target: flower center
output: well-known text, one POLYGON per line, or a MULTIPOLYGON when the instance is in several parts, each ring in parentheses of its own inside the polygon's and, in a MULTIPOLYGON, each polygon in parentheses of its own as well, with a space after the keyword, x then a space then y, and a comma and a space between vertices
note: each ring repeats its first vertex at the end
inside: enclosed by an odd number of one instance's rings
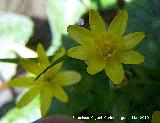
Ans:
POLYGON ((110 44, 109 43, 105 43, 102 48, 102 50, 101 48, 103 56, 112 57, 112 54, 113 50, 110 44))
POLYGON ((100 53, 102 57, 106 59, 107 58, 113 57, 115 54, 116 52, 117 51, 113 49, 111 45, 111 44, 105 42, 105 44, 104 42, 102 46, 101 46, 99 50, 100 50, 100 53))
POLYGON ((96 40, 95 41, 95 46, 97 50, 96 49, 96 54, 105 60, 107 59, 115 56, 116 53, 117 55, 117 47, 115 50, 115 45, 113 48, 112 43, 113 42, 117 42, 113 40, 115 40, 115 38, 111 37, 113 36, 108 33, 103 33, 105 34, 101 35, 101 37, 100 37, 96 40))

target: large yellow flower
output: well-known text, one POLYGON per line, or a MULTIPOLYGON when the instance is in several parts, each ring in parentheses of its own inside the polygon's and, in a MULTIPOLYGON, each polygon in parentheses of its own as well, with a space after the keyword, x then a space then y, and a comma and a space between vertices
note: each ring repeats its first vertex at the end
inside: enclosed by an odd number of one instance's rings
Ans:
MULTIPOLYGON (((8 84, 9 86, 14 87, 26 87, 30 89, 20 98, 20 99, 17 103, 17 107, 20 108, 24 107, 26 105, 32 101, 36 96, 40 95, 40 99, 41 115, 44 116, 45 116, 51 105, 53 97, 54 97, 63 102, 67 102, 68 101, 68 97, 62 86, 68 86, 76 83, 79 82, 80 78, 81 78, 80 74, 74 71, 67 70, 60 72, 59 71, 62 65, 62 63, 59 63, 54 66, 41 76, 38 80, 34 81, 35 77, 41 73, 50 63, 49 60, 45 54, 45 52, 43 46, 39 44, 37 49, 38 57, 38 62, 28 59, 21 60, 21 64, 28 72, 32 73, 33 76, 31 77, 27 77, 21 76, 9 81, 8 84)), ((65 53, 64 49, 63 49, 54 57, 53 61, 54 61, 59 58, 65 53)))
POLYGON ((116 17, 113 20, 109 26, 108 30, 106 30, 106 28, 103 22, 103 21, 97 12, 93 10, 92 9, 89 13, 89 18, 90 30, 88 30, 79 26, 73 25, 68 26, 67 30, 69 35, 80 45, 75 47, 74 47, 68 50, 68 55, 73 58, 84 60, 88 66, 87 71, 91 74, 95 74, 105 69, 105 71, 109 78, 116 84, 120 84, 124 78, 124 72, 123 67, 121 63, 126 64, 138 64, 143 62, 144 61, 144 57, 133 49, 137 44, 139 44, 144 37, 145 36, 143 32, 137 32, 126 35, 123 36, 124 33, 127 25, 128 15, 127 11, 120 11, 116 17))

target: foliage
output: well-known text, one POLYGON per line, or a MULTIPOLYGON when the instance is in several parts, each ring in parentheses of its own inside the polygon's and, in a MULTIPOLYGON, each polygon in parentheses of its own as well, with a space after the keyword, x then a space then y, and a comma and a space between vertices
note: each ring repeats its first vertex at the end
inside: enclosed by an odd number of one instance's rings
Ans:
POLYGON ((33 103, 31 103, 24 108, 23 109, 19 109, 15 107, 8 112, 7 113, 0 121, 2 123, 23 123, 21 122, 25 123, 32 122, 36 119, 39 119, 41 116, 39 110, 39 100, 40 99, 36 98, 31 102, 33 103))
MULTIPOLYGON (((160 84, 159 82, 160 80, 159 76, 160 72, 160 64, 159 47, 160 43, 159 32, 160 27, 159 20, 159 11, 160 5, 158 0, 150 1, 152 0, 131 0, 131 2, 126 2, 124 7, 128 12, 129 19, 127 29, 124 35, 132 32, 143 32, 147 35, 144 40, 135 50, 143 54, 144 56, 144 63, 139 65, 123 65, 125 78, 121 84, 116 84, 112 83, 106 75, 104 71, 99 72, 93 75, 88 74, 87 70, 87 66, 84 61, 73 59, 65 60, 61 70, 74 70, 81 74, 82 78, 80 82, 75 85, 63 89, 68 93, 69 100, 66 104, 58 100, 54 100, 51 106, 47 115, 53 115, 55 114, 73 116, 77 117, 80 116, 92 116, 96 117, 101 116, 113 116, 117 118, 112 122, 120 122, 120 117, 123 116, 127 118, 122 123, 151 123, 152 112, 159 110, 160 102, 160 88, 159 90, 160 84), (144 115, 151 117, 149 120, 143 120, 137 119, 136 121, 131 119, 133 115, 137 116, 144 115)), ((62 45, 67 49, 78 45, 67 35, 62 35, 64 30, 69 22, 64 27, 63 23, 62 25, 56 21, 57 23, 50 22, 53 24, 51 28, 62 38, 64 44, 62 45), (54 29, 53 25, 58 23, 58 25, 54 29), (60 29, 57 28, 60 27, 60 29)), ((153 119, 159 118, 159 112, 153 113, 153 119)), ((48 66, 45 66, 39 73, 45 74, 44 69, 49 71, 50 69, 45 69, 48 66)), ((110 121, 103 120, 101 121, 93 121, 96 123, 108 122, 110 121)), ((54 61, 49 68, 54 66, 54 61)), ((113 32, 118 30, 113 28, 113 32)), ((94 122, 92 121, 88 121, 84 120, 87 122, 94 122)), ((32 67, 31 72, 34 71, 32 67)), ((122 20, 126 18, 126 15, 122 20)), ((54 20, 55 17, 51 18, 54 20)), ((75 23, 76 21, 72 22, 75 23)), ((50 12, 51 15, 51 9, 50 12)))
MULTIPOLYGON (((33 22, 27 17, 11 13, 7 12, 0 12, 0 26, 1 24, 0 33, 0 43, 1 51, 0 58, 13 58, 17 55, 15 53, 23 57, 33 57, 37 55, 32 51, 25 47, 25 43, 27 42, 31 35, 33 30, 33 22)), ((6 80, 8 80, 15 74, 16 70, 16 65, 14 64, 0 63, 0 72, 2 76, 6 80), (7 70, 10 69, 10 71, 7 70)))

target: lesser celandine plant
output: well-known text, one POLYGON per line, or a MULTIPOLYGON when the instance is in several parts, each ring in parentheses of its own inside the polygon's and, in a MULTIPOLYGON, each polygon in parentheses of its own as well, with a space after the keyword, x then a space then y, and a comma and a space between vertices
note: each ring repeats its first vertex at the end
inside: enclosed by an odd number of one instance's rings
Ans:
POLYGON ((105 23, 104 25, 103 21, 97 12, 93 10, 92 9, 89 13, 89 18, 90 30, 88 30, 84 28, 79 26, 73 25, 68 26, 68 31, 69 35, 80 45, 69 49, 68 54, 70 56, 77 59, 84 60, 88 66, 87 71, 92 75, 97 73, 105 69, 105 71, 108 76, 112 81, 115 84, 120 84, 124 78, 124 71, 121 63, 126 64, 138 64, 143 62, 144 61, 144 57, 140 54, 134 50, 134 47, 141 42, 141 41, 144 37, 145 36, 143 32, 137 32, 126 35, 124 35, 125 30, 127 25, 128 15, 127 11, 119 11, 118 15, 115 17, 109 26, 109 27, 106 31, 105 23))
POLYGON ((39 44, 37 49, 38 57, 38 62, 28 59, 24 59, 20 60, 21 65, 29 72, 30 72, 35 76, 29 77, 19 77, 12 80, 7 83, 11 86, 24 87, 29 87, 29 90, 22 97, 17 103, 17 107, 23 107, 29 103, 36 96, 40 93, 41 111, 42 116, 45 116, 51 104, 53 96, 54 97, 63 102, 68 102, 68 97, 64 90, 63 90, 62 86, 66 86, 74 84, 80 81, 81 77, 79 73, 72 71, 67 70, 65 71, 60 71, 61 66, 64 59, 72 57, 77 59, 84 60, 88 66, 87 70, 91 75, 98 73, 104 69, 107 75, 112 81, 115 84, 119 84, 123 81, 124 77, 124 72, 122 64, 138 64, 144 62, 144 57, 133 49, 142 41, 145 36, 143 32, 137 32, 125 35, 124 34, 127 25, 128 15, 127 11, 119 11, 117 16, 113 20, 107 30, 102 20, 98 13, 94 10, 90 10, 89 15, 90 31, 82 27, 74 25, 70 25, 67 29, 69 34, 79 45, 68 50, 67 55, 65 53, 64 49, 61 49, 59 53, 53 57, 52 64, 51 64, 44 52, 44 48, 39 44), (60 61, 57 63, 58 59, 60 61))
MULTIPOLYGON (((67 86, 75 84, 80 81, 81 77, 80 74, 74 71, 67 70, 63 71, 60 71, 61 65, 62 67, 62 62, 57 64, 46 72, 46 73, 37 80, 35 81, 33 81, 36 76, 51 63, 45 54, 43 46, 39 44, 37 49, 38 57, 38 62, 32 61, 34 60, 24 59, 20 61, 20 62, 22 66, 27 71, 32 73, 34 75, 31 77, 25 77, 21 76, 14 79, 8 82, 8 85, 12 87, 22 87, 29 88, 29 89, 20 99, 17 103, 17 107, 20 108, 24 107, 26 105, 31 102, 34 98, 40 94, 40 101, 41 115, 44 116, 45 116, 51 105, 53 97, 54 97, 61 101, 65 103, 68 102, 68 97, 66 93, 63 88, 63 86, 67 86)), ((53 60, 54 61, 60 57, 66 52, 62 48, 58 54, 57 53, 53 60)))

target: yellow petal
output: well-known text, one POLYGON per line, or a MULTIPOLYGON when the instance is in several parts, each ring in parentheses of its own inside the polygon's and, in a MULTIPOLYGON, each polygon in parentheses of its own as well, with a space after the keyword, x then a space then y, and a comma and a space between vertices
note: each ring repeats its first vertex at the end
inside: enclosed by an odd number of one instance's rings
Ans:
POLYGON ((42 44, 39 43, 37 48, 38 58, 39 63, 42 64, 49 65, 49 61, 48 58, 45 53, 44 46, 43 48, 42 44))
POLYGON ((59 63, 53 66, 53 67, 48 70, 43 74, 44 78, 50 79, 54 79, 53 78, 55 75, 60 69, 63 63, 59 63))
POLYGON ((107 75, 112 81, 114 84, 120 84, 124 78, 124 72, 122 64, 117 61, 116 59, 112 59, 112 60, 107 61, 105 68, 105 71, 107 75))
POLYGON ((62 57, 65 53, 65 49, 63 48, 61 48, 58 52, 57 51, 53 57, 53 60, 51 61, 55 61, 59 58, 62 57))
POLYGON ((68 103, 68 97, 66 93, 62 87, 58 86, 57 85, 54 89, 54 92, 53 93, 56 98, 61 101, 66 103, 67 101, 68 103))
POLYGON ((128 15, 127 11, 123 11, 123 10, 118 13, 118 14, 113 20, 109 26, 109 27, 108 31, 112 33, 112 34, 119 35, 123 35, 125 31, 127 24, 128 19, 128 15))
MULTIPOLYGON (((45 79, 46 78, 50 78, 50 79, 54 77, 57 72, 61 69, 63 62, 61 62, 55 65, 46 72, 44 74, 45 79)), ((52 61, 56 61, 58 58, 62 57, 65 53, 65 52, 64 48, 61 48, 54 56, 52 61)))
POLYGON ((152 122, 150 123, 159 123, 160 121, 160 111, 155 111, 152 116, 152 122))
POLYGON ((28 87, 34 84, 33 80, 35 79, 32 77, 24 77, 20 76, 22 77, 18 77, 7 82, 7 84, 11 87, 28 87))
POLYGON ((125 41, 125 45, 126 49, 130 49, 133 48, 140 43, 145 36, 146 35, 142 32, 136 32, 134 33, 129 34, 125 36, 124 37, 125 41))
POLYGON ((92 59, 90 59, 86 61, 87 66, 88 64, 87 71, 88 73, 93 75, 94 74, 95 74, 103 70, 105 66, 105 65, 104 61, 100 60, 92 59))
POLYGON ((99 12, 97 12, 94 10, 90 10, 89 15, 89 22, 91 31, 92 31, 99 34, 99 33, 103 33, 106 32, 106 29, 102 19, 98 13, 99 12))
POLYGON ((40 103, 41 115, 44 117, 47 113, 52 103, 53 92, 51 88, 47 86, 44 86, 40 96, 40 103))
POLYGON ((71 71, 67 70, 69 71, 64 71, 59 73, 55 76, 54 81, 60 83, 60 85, 65 86, 71 85, 75 84, 79 82, 81 78, 81 76, 78 72, 72 71, 71 71))
POLYGON ((20 63, 24 69, 28 72, 30 72, 36 75, 38 75, 41 71, 40 67, 35 61, 28 59, 22 59, 21 58, 20 63))
POLYGON ((68 50, 67 53, 70 57, 82 60, 85 60, 86 59, 88 54, 88 50, 82 46, 76 46, 78 47, 74 47, 68 50))
POLYGON ((128 64, 139 64, 143 62, 144 62, 144 56, 143 56, 137 52, 133 50, 131 50, 126 52, 125 52, 120 55, 120 59, 121 63, 128 64))
POLYGON ((31 102, 40 92, 40 86, 36 86, 38 85, 34 86, 27 91, 20 99, 17 103, 16 106, 19 108, 21 108, 25 106, 31 102))
POLYGON ((68 34, 78 43, 82 45, 86 45, 90 44, 93 40, 92 41, 93 37, 93 34, 88 30, 82 27, 74 25, 71 25, 67 27, 68 34))

